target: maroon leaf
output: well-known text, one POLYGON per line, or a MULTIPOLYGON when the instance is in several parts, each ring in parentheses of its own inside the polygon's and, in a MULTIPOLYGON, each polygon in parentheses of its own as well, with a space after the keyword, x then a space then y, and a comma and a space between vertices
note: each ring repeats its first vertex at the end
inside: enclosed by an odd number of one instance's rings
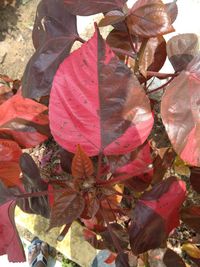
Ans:
POLYGON ((5 203, 11 200, 15 199, 15 196, 14 196, 12 191, 5 186, 2 182, 1 180, 0 183, 0 205, 5 203))
POLYGON ((200 206, 196 205, 191 205, 191 206, 184 208, 181 211, 181 220, 185 223, 190 227, 194 229, 197 233, 200 233, 200 206))
POLYGON ((111 11, 105 14, 105 17, 102 19, 101 20, 98 25, 100 27, 102 27, 118 23, 124 21, 126 17, 124 13, 118 10, 113 10, 115 11, 111 11))
POLYGON ((20 94, 16 94, 8 100, 1 105, 0 106, 0 138, 12 139, 16 141, 22 148, 26 148, 33 147, 37 145, 46 140, 49 134, 48 120, 48 116, 44 113, 47 111, 47 107, 32 100, 23 98, 20 94))
POLYGON ((127 18, 127 25, 131 34, 138 35, 147 38, 151 37, 155 37, 158 35, 163 35, 174 31, 174 29, 171 24, 172 24, 171 18, 168 14, 166 6, 165 6, 161 0, 138 0, 133 6, 128 17, 127 18))
POLYGON ((180 34, 173 37, 168 41, 167 46, 167 54, 171 63, 175 70, 176 71, 180 71, 185 70, 188 64, 198 53, 199 49, 199 44, 198 37, 196 34, 188 33, 186 34, 180 34))
POLYGON ((177 0, 173 0, 172 2, 165 4, 166 10, 168 14, 169 18, 170 16, 171 22, 172 23, 174 23, 175 19, 176 20, 178 13, 178 8, 177 3, 176 5, 177 0))
MULTIPOLYGON (((22 179, 26 192, 31 193, 35 192, 46 191, 48 188, 48 184, 44 182, 41 178, 39 170, 36 164, 30 155, 26 153, 23 153, 20 159, 20 165, 23 177, 22 178, 22 179)), ((40 197, 30 197, 28 200, 24 199, 24 200, 20 202, 20 206, 25 212, 37 214, 41 215, 44 217, 49 218, 50 211, 49 210, 49 204, 48 199, 45 195, 40 197)))
POLYGON ((94 14, 107 12, 113 10, 122 9, 123 5, 125 4, 127 0, 75 0, 77 1, 71 0, 64 0, 64 2, 69 12, 75 15, 85 16, 92 15, 94 14))
POLYGON ((191 168, 190 182, 192 186, 193 189, 198 193, 200 193, 200 168, 191 168))
POLYGON ((166 180, 154 186, 152 190, 144 193, 141 198, 136 205, 134 210, 132 223, 130 229, 130 242, 132 250, 134 254, 139 254, 144 252, 150 249, 154 249, 163 245, 167 237, 172 230, 179 225, 179 209, 181 205, 185 198, 186 190, 184 182, 175 178, 176 177, 171 177, 166 180))
POLYGON ((8 254, 8 260, 11 262, 25 262, 26 260, 22 244, 19 237, 15 224, 14 219, 15 201, 14 203, 12 200, 0 206, 1 221, 0 224, 0 241, 1 239, 0 246, 0 255, 8 254))
MULTIPOLYGON (((162 67, 166 59, 166 43, 163 37, 159 36, 154 38, 150 38, 147 43, 140 65, 140 69, 143 73, 147 71, 159 71, 162 67)), ((111 31, 107 37, 106 41, 111 47, 124 49, 125 50, 132 51, 129 38, 128 33, 114 29, 114 30, 111 31)), ((137 44, 138 49, 140 48, 142 43, 142 39, 134 36, 132 36, 133 43, 137 44)), ((134 67, 135 61, 134 59, 129 59, 129 64, 133 67, 134 67)), ((120 54, 117 54, 122 61, 126 58, 120 54)))
POLYGON ((199 77, 200 73, 199 64, 199 56, 188 65, 187 71, 184 71, 169 84, 164 95, 162 99, 161 106, 161 113, 162 119, 166 129, 167 133, 175 151, 177 152, 181 159, 194 166, 200 166, 200 159, 199 155, 200 151, 200 146, 199 131, 200 125, 199 120, 200 112, 199 108, 200 98, 200 82, 199 77))
POLYGON ((94 36, 79 49, 74 52, 61 64, 57 73, 54 79, 50 100, 50 108, 49 112, 51 131, 56 141, 64 148, 71 152, 75 152, 77 144, 80 144, 89 156, 97 155, 101 151, 105 154, 121 154, 129 152, 143 143, 148 136, 152 126, 153 120, 148 99, 136 78, 131 72, 127 66, 120 62, 103 40, 97 29, 94 36))
POLYGON ((171 249, 167 249, 167 250, 164 255, 163 260, 163 261, 166 266, 167 267, 186 267, 186 266, 184 262, 179 255, 172 250, 171 249))
POLYGON ((162 266, 169 267, 176 267, 176 266, 180 267, 184 267, 186 266, 184 262, 179 255, 172 250, 168 248, 162 248, 158 249, 152 250, 148 253, 149 255, 149 263, 151 267, 158 267, 162 266))
POLYGON ((61 147, 59 152, 60 158, 60 163, 63 170, 64 171, 71 174, 71 168, 72 160, 74 156, 74 154, 69 152, 70 151, 65 150, 62 148, 61 147))
POLYGON ((138 265, 138 261, 137 257, 132 254, 123 252, 122 252, 118 254, 115 261, 116 267, 131 267, 129 266, 133 267, 137 267, 138 265))
POLYGON ((34 45, 37 50, 32 57, 29 62, 24 73, 22 83, 22 91, 24 96, 38 100, 42 97, 49 95, 52 84, 53 78, 59 65, 63 60, 69 53, 73 44, 76 39, 78 35, 76 25, 76 17, 68 13, 67 7, 64 5, 63 1, 47 0, 42 0, 38 7, 34 26, 33 35, 33 41, 34 45))
POLYGON ((66 191, 66 192, 60 194, 60 193, 55 196, 55 198, 51 213, 50 220, 50 224, 49 229, 50 229, 54 227, 61 226, 65 224, 70 224, 80 216, 84 209, 85 205, 84 199, 79 195, 75 192, 66 191))

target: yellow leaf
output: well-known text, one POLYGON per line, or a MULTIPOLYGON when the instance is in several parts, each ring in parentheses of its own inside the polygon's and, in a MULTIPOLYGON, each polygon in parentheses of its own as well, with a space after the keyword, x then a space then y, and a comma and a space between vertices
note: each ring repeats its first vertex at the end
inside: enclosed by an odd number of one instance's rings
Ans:
POLYGON ((190 170, 189 168, 182 159, 178 156, 176 156, 174 163, 174 169, 177 174, 187 176, 189 177, 190 175, 190 170))
POLYGON ((182 250, 184 251, 190 256, 197 259, 200 259, 200 250, 195 244, 187 243, 182 245, 182 250))
POLYGON ((79 178, 77 179, 89 177, 94 173, 94 169, 92 161, 86 153, 81 147, 82 146, 78 145, 77 148, 75 155, 72 161, 72 174, 74 178, 79 178))

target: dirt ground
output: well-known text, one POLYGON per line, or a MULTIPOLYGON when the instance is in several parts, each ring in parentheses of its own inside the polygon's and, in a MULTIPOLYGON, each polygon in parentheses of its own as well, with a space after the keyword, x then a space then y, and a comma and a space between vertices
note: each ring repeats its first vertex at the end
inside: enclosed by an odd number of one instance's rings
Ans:
POLYGON ((18 0, 14 1, 12 0, 8 1, 4 0, 0 0, 0 74, 4 74, 9 76, 14 79, 21 79, 26 65, 34 50, 31 37, 32 29, 37 5, 39 2, 39 0, 18 0))

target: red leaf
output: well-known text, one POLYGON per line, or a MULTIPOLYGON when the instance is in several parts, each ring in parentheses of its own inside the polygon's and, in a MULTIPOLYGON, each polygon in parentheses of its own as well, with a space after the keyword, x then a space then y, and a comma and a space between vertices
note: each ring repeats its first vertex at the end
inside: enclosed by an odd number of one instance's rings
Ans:
POLYGON ((10 161, 12 162, 0 162, 0 180, 4 182, 4 184, 10 187, 22 184, 19 178, 20 174, 20 168, 18 163, 14 162, 10 161))
POLYGON ((171 63, 175 70, 176 71, 180 71, 185 70, 187 66, 196 55, 198 54, 199 50, 199 44, 198 37, 196 34, 188 33, 186 34, 180 34, 173 37, 167 42, 167 54, 171 63))
POLYGON ((126 2, 127 0, 82 0, 75 0, 77 1, 71 0, 64 0, 65 5, 66 3, 67 10, 69 10, 69 12, 75 15, 85 16, 92 15, 94 14, 107 12, 113 10, 121 9, 126 2))
POLYGON ((83 198, 75 192, 69 192, 65 191, 67 192, 57 194, 54 199, 54 203, 52 208, 50 220, 50 224, 49 229, 53 228, 54 227, 61 226, 65 224, 69 224, 71 223, 80 216, 84 209, 85 204, 83 198))
POLYGON ((165 242, 167 237, 172 230, 179 225, 179 209, 181 205, 185 199, 186 191, 185 183, 183 181, 179 180, 174 177, 170 177, 159 184, 155 185, 151 191, 145 192, 141 198, 136 205, 133 215, 133 220, 130 229, 130 242, 132 250, 135 254, 139 254, 144 252, 150 249, 154 249, 161 246, 165 242))
POLYGON ((107 264, 111 264, 115 261, 116 257, 116 254, 110 253, 110 254, 106 260, 104 262, 107 264))
POLYGON ((78 179, 90 177, 94 172, 94 167, 92 161, 81 147, 82 146, 78 145, 77 148, 75 155, 72 161, 72 174, 74 178, 78 178, 78 179))
POLYGON ((50 108, 49 112, 51 131, 56 141, 63 147, 71 152, 75 152, 76 146, 79 143, 89 156, 98 155, 100 151, 107 155, 127 153, 142 144, 148 136, 152 127, 153 119, 150 108, 149 101, 135 76, 125 64, 121 63, 101 37, 97 29, 94 36, 79 49, 72 53, 60 66, 54 80, 50 98, 50 108))
POLYGON ((129 177, 137 176, 142 174, 151 172, 152 175, 152 161, 149 144, 148 143, 140 149, 136 157, 133 161, 131 161, 123 166, 120 167, 115 170, 114 175, 123 174, 127 175, 128 173, 129 177))
POLYGON ((22 153, 21 149, 16 142, 12 141, 13 140, 0 139, 0 161, 11 161, 18 162, 20 157, 22 153))
POLYGON ((23 247, 18 234, 16 228, 14 220, 14 216, 15 202, 11 201, 8 202, 0 206, 1 221, 0 224, 0 241, 1 239, 0 246, 0 255, 8 254, 8 260, 11 262, 25 262, 26 260, 24 252, 23 247))
POLYGON ((167 133, 175 151, 177 152, 181 159, 190 164, 194 166, 200 166, 200 141, 199 137, 200 121, 199 122, 200 112, 199 106, 200 98, 200 76, 199 61, 200 57, 198 56, 189 64, 186 71, 181 72, 181 74, 172 81, 167 88, 165 93, 162 99, 161 106, 161 113, 162 119, 166 129, 167 133))
POLYGON ((0 138, 6 138, 15 140, 22 148, 34 147, 35 146, 47 139, 48 134, 49 136, 48 120, 48 116, 43 113, 47 111, 47 107, 36 102, 30 99, 23 98, 20 94, 16 94, 8 100, 1 105, 0 106, 0 138))
POLYGON ((167 12, 167 8, 166 7, 161 0, 138 0, 133 6, 130 12, 130 14, 127 18, 127 23, 129 30, 132 34, 137 35, 148 38, 151 37, 155 37, 158 35, 163 35, 174 31, 174 29, 171 24, 172 24, 171 18, 170 17, 167 12))

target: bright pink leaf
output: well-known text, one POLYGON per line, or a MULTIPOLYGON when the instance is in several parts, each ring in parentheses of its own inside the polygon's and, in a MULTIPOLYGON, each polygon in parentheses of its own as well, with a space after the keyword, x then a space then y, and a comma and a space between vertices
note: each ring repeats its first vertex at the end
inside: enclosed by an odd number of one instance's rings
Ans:
POLYGON ((152 174, 152 161, 149 144, 148 143, 143 147, 141 149, 134 160, 129 162, 123 166, 120 167, 115 170, 114 175, 121 174, 127 174, 131 177, 151 172, 152 174))
POLYGON ((8 260, 11 262, 25 262, 26 260, 24 252, 23 247, 18 234, 16 228, 14 220, 14 216, 15 202, 11 201, 8 202, 0 206, 1 221, 0 222, 0 255, 8 254, 8 260))
POLYGON ((97 29, 94 36, 79 49, 72 53, 60 66, 54 79, 53 85, 50 98, 50 109, 49 111, 51 131, 56 141, 64 148, 71 152, 75 152, 77 144, 80 144, 89 156, 97 155, 100 151, 107 155, 116 154, 121 154, 129 152, 143 143, 149 135, 153 123, 153 119, 148 99, 134 74, 130 70, 126 65, 119 61, 110 48, 101 37, 97 29))
POLYGON ((197 56, 188 66, 186 71, 182 71, 180 75, 175 78, 169 85, 162 99, 161 106, 161 113, 162 119, 166 129, 167 133, 172 144, 174 149, 183 160, 194 166, 200 166, 200 140, 199 136, 200 124, 200 111, 199 107, 200 99, 200 67, 199 62, 200 56, 197 56))
POLYGON ((44 113, 47 112, 47 107, 30 99, 23 98, 20 93, 18 93, 3 103, 0 107, 0 138, 6 138, 15 140, 22 148, 34 147, 35 146, 46 140, 49 134, 48 121, 48 115, 44 113))
POLYGON ((135 254, 139 254, 144 252, 150 249, 154 249, 160 247, 166 240, 169 234, 173 229, 179 225, 179 211, 180 207, 185 199, 186 193, 186 187, 184 182, 174 177, 171 177, 156 185, 149 191, 145 192, 137 203, 133 213, 133 218, 131 226, 129 231, 130 237, 130 242, 132 250, 135 254))

